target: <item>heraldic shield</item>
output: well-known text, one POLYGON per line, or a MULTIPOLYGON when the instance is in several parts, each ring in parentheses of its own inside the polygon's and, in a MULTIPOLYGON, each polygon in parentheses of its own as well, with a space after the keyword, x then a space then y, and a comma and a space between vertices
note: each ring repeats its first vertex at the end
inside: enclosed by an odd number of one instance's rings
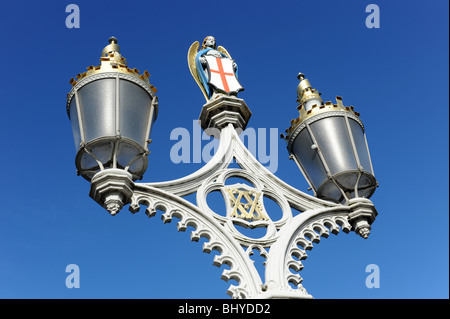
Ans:
POLYGON ((239 84, 238 80, 234 71, 233 60, 224 57, 206 56, 208 72, 209 79, 208 84, 214 87, 218 91, 227 94, 235 94, 245 89, 239 84))

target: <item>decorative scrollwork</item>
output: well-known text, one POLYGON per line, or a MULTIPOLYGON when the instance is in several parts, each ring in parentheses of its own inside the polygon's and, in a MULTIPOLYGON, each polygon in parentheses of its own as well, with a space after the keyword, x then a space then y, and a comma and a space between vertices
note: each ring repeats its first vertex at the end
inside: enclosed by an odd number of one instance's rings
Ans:
POLYGON ((303 280, 299 274, 291 271, 300 272, 303 268, 302 260, 306 259, 308 255, 305 251, 313 249, 313 243, 319 243, 321 237, 327 238, 330 233, 337 234, 341 231, 348 233, 352 228, 347 219, 348 210, 344 206, 335 208, 305 212, 295 217, 290 224, 284 231, 276 243, 272 246, 267 265, 267 290, 284 291, 290 291, 300 294, 304 294, 306 290, 301 284, 303 280), (298 289, 291 288, 290 283, 298 287, 298 289))
POLYGON ((177 225, 178 231, 185 231, 189 225, 195 229, 191 233, 191 241, 197 241, 202 237, 208 240, 203 246, 203 251, 209 253, 214 250, 218 251, 221 254, 214 257, 214 265, 219 267, 224 264, 228 265, 231 269, 225 269, 222 274, 221 278, 226 281, 232 279, 236 280, 239 284, 238 286, 231 285, 226 293, 233 298, 246 298, 258 292, 261 283, 257 272, 253 270, 244 251, 225 230, 224 227, 213 218, 205 214, 194 205, 181 198, 151 187, 145 186, 137 186, 132 197, 132 201, 129 208, 134 212, 138 211, 140 205, 147 205, 146 213, 149 217, 153 217, 158 209, 164 212, 161 217, 164 223, 170 223, 174 217, 180 219, 177 225))
POLYGON ((321 237, 328 237, 329 233, 337 234, 341 231, 348 232, 352 227, 348 221, 349 207, 320 200, 295 189, 280 180, 257 161, 243 144, 233 126, 229 125, 222 130, 219 148, 214 158, 198 171, 181 179, 161 183, 135 184, 130 210, 136 212, 142 204, 147 206, 146 213, 150 218, 159 210, 164 212, 161 217, 164 223, 171 222, 174 216, 180 220, 177 225, 178 231, 185 231, 189 225, 195 229, 191 233, 191 241, 197 241, 204 236, 207 240, 203 245, 203 251, 209 253, 214 249, 221 254, 214 257, 214 265, 219 267, 225 263, 231 268, 224 270, 221 277, 226 281, 233 279, 239 282, 237 286, 231 285, 226 293, 234 298, 312 298, 301 284, 302 279, 298 273, 303 267, 302 261, 307 257, 306 251, 312 248, 313 243, 318 243, 321 237), (208 206, 206 199, 209 193, 220 191, 227 207, 226 217, 215 212, 208 206), (265 259, 265 282, 264 284, 250 257, 256 248, 265 259), (264 196, 272 199, 281 207, 282 217, 274 221, 264 206, 264 196), (260 238, 250 238, 238 231, 236 225, 249 228, 266 227, 266 235, 260 238), (232 177, 237 177, 249 181, 253 186, 242 184, 227 185, 226 180, 232 177), (196 192, 196 204, 188 202, 181 197, 196 192), (234 161, 238 162, 241 169, 227 167, 234 161), (292 208, 302 212, 293 218, 292 208), (244 205, 241 201, 244 196, 247 201, 244 205), (296 285, 298 289, 293 289, 289 283, 296 285))

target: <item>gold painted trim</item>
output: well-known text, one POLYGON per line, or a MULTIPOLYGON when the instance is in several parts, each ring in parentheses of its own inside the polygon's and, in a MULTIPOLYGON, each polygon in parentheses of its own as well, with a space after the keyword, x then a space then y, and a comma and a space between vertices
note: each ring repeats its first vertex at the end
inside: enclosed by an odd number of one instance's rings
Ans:
POLYGON ((234 217, 252 221, 263 220, 269 220, 262 207, 260 200, 262 194, 261 192, 251 191, 235 188, 225 188, 225 189, 229 196, 230 200, 230 204, 232 209, 230 217, 234 217), (242 202, 243 198, 247 202, 245 203, 242 202))

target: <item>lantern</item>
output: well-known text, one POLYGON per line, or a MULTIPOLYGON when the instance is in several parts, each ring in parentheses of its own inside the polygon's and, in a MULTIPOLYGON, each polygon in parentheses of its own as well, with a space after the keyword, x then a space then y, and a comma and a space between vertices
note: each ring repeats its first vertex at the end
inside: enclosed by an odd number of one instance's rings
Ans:
POLYGON ((300 117, 291 121, 291 126, 286 130, 287 136, 283 136, 288 144, 287 148, 292 158, 297 164, 312 188, 316 196, 323 199, 341 203, 346 203, 353 198, 361 197, 370 198, 376 189, 377 185, 373 170, 363 124, 359 117, 359 113, 355 112, 353 106, 349 107, 344 106, 341 97, 336 97, 336 104, 329 102, 323 103, 319 92, 312 88, 308 80, 300 72, 299 77, 300 83, 297 89, 300 117))
MULTIPOLYGON (((122 176, 126 180, 140 180, 147 169, 151 128, 157 116, 158 106, 155 87, 149 83, 149 74, 146 70, 142 75, 137 69, 128 68, 125 58, 121 56, 116 37, 110 37, 108 46, 103 49, 99 66, 89 66, 87 71, 71 79, 72 88, 67 97, 67 112, 71 122, 77 155, 75 161, 77 173, 94 184, 96 174, 100 174, 97 179, 103 179, 107 175, 122 176)), ((103 197, 97 201, 105 201, 103 197)))

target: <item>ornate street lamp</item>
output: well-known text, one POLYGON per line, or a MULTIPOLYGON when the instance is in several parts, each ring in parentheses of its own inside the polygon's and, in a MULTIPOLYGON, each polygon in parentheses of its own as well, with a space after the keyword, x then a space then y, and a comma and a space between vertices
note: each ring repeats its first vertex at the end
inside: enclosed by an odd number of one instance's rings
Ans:
POLYGON ((149 83, 149 74, 146 70, 142 75, 137 69, 128 68, 125 58, 121 56, 119 46, 115 37, 109 39, 110 44, 103 49, 99 66, 89 66, 87 71, 76 76, 77 80, 71 79, 72 88, 67 97, 67 112, 71 121, 77 154, 75 162, 77 169, 77 173, 92 183, 93 187, 91 195, 112 214, 116 214, 127 201, 120 191, 122 187, 129 188, 133 180, 141 179, 147 167, 151 129, 157 115, 158 107, 155 87, 149 83))
POLYGON ((146 170, 150 131, 158 109, 154 87, 148 82, 148 71, 142 75, 135 69, 129 69, 120 55, 116 38, 110 38, 110 44, 103 50, 100 67, 89 67, 88 71, 71 80, 73 87, 68 95, 67 109, 72 125, 77 153, 75 161, 78 173, 91 182, 90 196, 114 215, 127 203, 132 214, 138 212, 141 206, 147 206, 145 213, 152 218, 160 209, 163 222, 168 223, 175 217, 180 220, 176 226, 181 232, 192 226, 191 240, 197 241, 204 236, 203 251, 209 253, 214 249, 220 253, 214 257, 214 266, 226 264, 230 267, 224 270, 221 279, 235 279, 239 285, 229 287, 227 294, 234 298, 313 298, 303 286, 301 277, 298 273, 303 267, 302 262, 313 245, 331 233, 354 231, 366 239, 378 212, 369 199, 377 186, 369 154, 363 125, 353 108, 344 107, 339 97, 336 104, 324 103, 301 73, 299 77, 298 97, 300 117, 292 121, 285 137, 291 158, 295 160, 314 191, 314 197, 306 194, 285 183, 259 163, 241 141, 239 134, 246 128, 251 116, 251 111, 243 99, 236 97, 243 88, 237 77, 239 67, 225 48, 216 44, 214 37, 208 36, 202 43, 194 42, 188 52, 188 63, 191 74, 203 93, 206 101, 200 113, 199 120, 201 127, 220 141, 216 154, 204 167, 189 175, 173 181, 146 183, 136 183, 146 170), (223 215, 209 208, 207 197, 213 192, 221 194, 225 202, 226 211, 223 215), (255 249, 266 259, 264 278, 259 274, 250 257, 255 249), (242 234, 237 226, 248 228, 261 228, 265 230, 265 236, 254 238, 242 234), (275 221, 267 208, 268 199, 278 205, 283 215, 275 221), (230 185, 226 180, 237 177, 246 180, 249 184, 237 183, 230 185), (196 193, 196 204, 188 201, 182 197, 196 193), (230 167, 235 161, 240 168, 230 167), (296 215, 293 210, 302 212, 296 215))
POLYGON ((323 103, 319 92, 312 88, 308 80, 304 78, 304 74, 300 73, 298 77, 300 81, 297 89, 299 117, 291 121, 291 126, 286 130, 287 136, 282 136, 287 140, 288 150, 309 183, 316 196, 323 199, 344 203, 355 197, 362 197, 369 198, 374 193, 377 183, 374 175, 363 124, 359 118, 359 113, 354 110, 353 106, 349 107, 344 106, 341 97, 336 97, 337 105, 330 102, 323 103))
MULTIPOLYGON (((372 196, 378 184, 374 176, 373 169, 363 124, 353 106, 348 107, 343 105, 341 96, 336 97, 336 104, 329 102, 324 103, 318 91, 311 87, 310 83, 303 73, 299 73, 298 78, 300 82, 297 88, 297 100, 300 116, 291 121, 291 125, 281 137, 287 141, 290 158, 294 160, 303 174, 317 197, 326 200, 349 205, 360 205, 372 196)), ((359 216, 354 230, 366 239, 370 232, 370 225, 375 219, 376 213, 368 213, 365 217, 359 216)))

